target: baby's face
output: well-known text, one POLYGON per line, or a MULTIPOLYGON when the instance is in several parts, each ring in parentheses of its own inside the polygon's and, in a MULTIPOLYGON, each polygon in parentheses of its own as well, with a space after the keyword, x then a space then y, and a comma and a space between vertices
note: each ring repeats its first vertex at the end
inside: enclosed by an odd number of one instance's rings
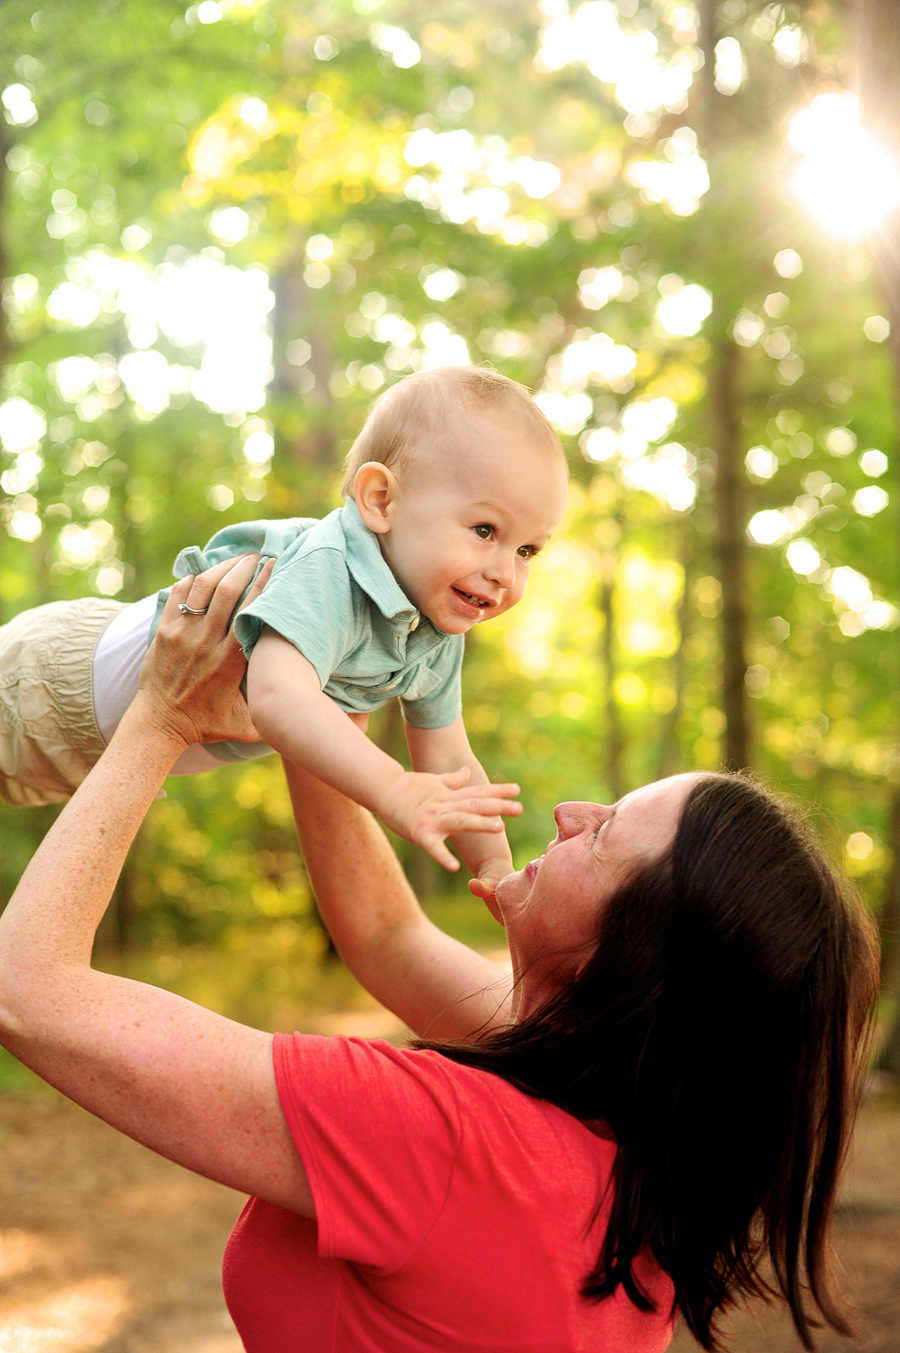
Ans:
POLYGON ((567 487, 563 458, 536 443, 521 419, 506 413, 470 420, 458 419, 444 434, 438 445, 407 466, 400 480, 389 532, 381 536, 382 552, 405 593, 440 631, 462 634, 479 621, 495 618, 515 605, 524 593, 532 558, 545 546, 565 510, 567 487))

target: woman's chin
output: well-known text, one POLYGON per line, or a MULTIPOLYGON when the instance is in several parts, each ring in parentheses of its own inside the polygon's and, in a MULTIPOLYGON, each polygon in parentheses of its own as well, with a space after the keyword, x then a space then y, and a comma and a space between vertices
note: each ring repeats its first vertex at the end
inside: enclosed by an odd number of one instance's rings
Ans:
POLYGON ((515 914, 527 890, 527 884, 523 871, 516 871, 505 876, 498 882, 493 899, 487 904, 492 913, 502 926, 506 927, 510 916, 515 914))
MULTIPOLYGON (((482 900, 494 919, 501 925, 505 927, 506 922, 501 908, 497 900, 496 894, 482 898, 482 900)), ((502 885, 498 884, 498 888, 502 885)))

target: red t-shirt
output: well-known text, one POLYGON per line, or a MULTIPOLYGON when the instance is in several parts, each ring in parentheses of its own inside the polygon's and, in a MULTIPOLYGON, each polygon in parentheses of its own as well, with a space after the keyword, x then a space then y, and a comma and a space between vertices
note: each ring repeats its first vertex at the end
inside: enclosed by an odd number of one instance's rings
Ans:
POLYGON ((317 1222, 254 1198, 248 1202, 227 1245, 224 1264, 225 1299, 248 1353, 549 1353, 663 1353, 672 1335, 670 1282, 650 1260, 640 1266, 639 1278, 658 1304, 657 1313, 640 1313, 621 1290, 600 1304, 584 1301, 578 1290, 597 1257, 609 1201, 590 1225, 609 1181, 615 1145, 555 1106, 527 1096, 497 1076, 451 1062, 436 1052, 398 1049, 382 1041, 294 1035, 275 1037, 274 1066, 282 1108, 312 1186, 317 1222))

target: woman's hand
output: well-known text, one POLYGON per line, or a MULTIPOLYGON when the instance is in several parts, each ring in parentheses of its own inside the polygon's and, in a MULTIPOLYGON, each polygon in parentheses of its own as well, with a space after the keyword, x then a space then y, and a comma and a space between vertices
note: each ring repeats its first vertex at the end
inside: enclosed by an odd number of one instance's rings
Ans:
MULTIPOLYGON (((229 621, 240 596, 250 583, 259 561, 259 555, 247 555, 221 563, 199 575, 185 578, 174 584, 142 669, 137 699, 160 729, 187 744, 228 739, 245 742, 260 741, 240 688, 247 662, 229 621)), ((259 596, 275 564, 270 559, 259 573, 240 609, 259 596)))

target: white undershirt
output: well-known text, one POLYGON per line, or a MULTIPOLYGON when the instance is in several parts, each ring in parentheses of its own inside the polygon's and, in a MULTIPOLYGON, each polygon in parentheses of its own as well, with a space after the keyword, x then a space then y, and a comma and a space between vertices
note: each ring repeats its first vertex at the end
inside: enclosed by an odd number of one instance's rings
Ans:
MULTIPOLYGON (((137 692, 140 670, 147 652, 150 628, 156 612, 158 594, 154 594, 119 611, 103 632, 94 653, 92 675, 94 712, 100 732, 105 742, 109 742, 123 715, 137 692)), ((194 744, 178 759, 170 774, 192 774, 219 768, 225 763, 214 756, 201 744, 194 744)))

